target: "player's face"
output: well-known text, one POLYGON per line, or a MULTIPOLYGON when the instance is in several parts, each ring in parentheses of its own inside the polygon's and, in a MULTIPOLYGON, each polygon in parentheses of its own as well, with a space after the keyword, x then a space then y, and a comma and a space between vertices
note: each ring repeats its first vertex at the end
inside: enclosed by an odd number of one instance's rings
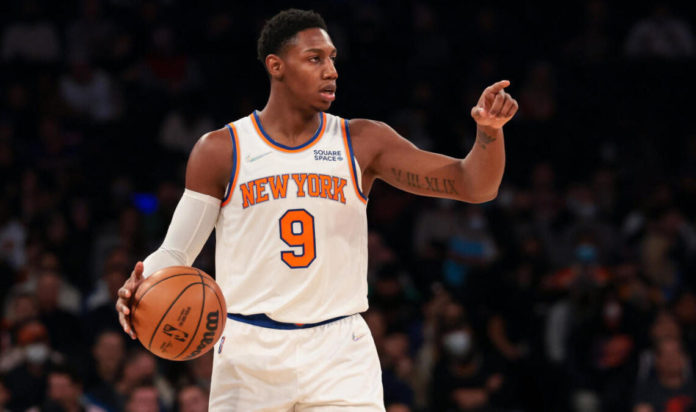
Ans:
POLYGON ((335 65, 336 50, 327 32, 320 28, 305 29, 298 33, 295 38, 287 47, 283 57, 285 68, 283 75, 283 81, 293 94, 302 102, 310 105, 314 110, 321 111, 327 110, 336 97, 336 82, 338 75, 335 65))

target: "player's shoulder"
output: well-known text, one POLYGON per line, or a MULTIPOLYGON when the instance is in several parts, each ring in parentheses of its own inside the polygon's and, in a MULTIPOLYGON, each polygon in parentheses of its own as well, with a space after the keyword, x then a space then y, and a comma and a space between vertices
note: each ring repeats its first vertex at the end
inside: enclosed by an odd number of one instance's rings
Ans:
POLYGON ((221 151, 232 150, 233 147, 230 133, 226 127, 207 132, 200 137, 194 146, 193 151, 201 151, 212 154, 221 151))
POLYGON ((349 124, 350 132, 352 137, 358 137, 366 135, 370 135, 376 133, 385 133, 393 130, 389 125, 383 122, 375 120, 362 118, 358 118, 349 120, 349 124))
POLYGON ((191 151, 191 157, 203 159, 208 162, 219 160, 223 161, 225 163, 232 158, 233 146, 230 133, 225 126, 221 128, 203 134, 198 140, 191 151))
POLYGON ((375 120, 359 118, 349 120, 349 126, 351 138, 356 145, 368 145, 371 147, 378 147, 387 146, 392 142, 400 137, 397 132, 385 122, 375 120))

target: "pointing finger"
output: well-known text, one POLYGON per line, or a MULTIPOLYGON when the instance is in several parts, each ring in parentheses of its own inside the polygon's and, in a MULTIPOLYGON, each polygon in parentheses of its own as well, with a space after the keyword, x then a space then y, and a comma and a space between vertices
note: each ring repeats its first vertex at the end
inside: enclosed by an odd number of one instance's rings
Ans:
POLYGON ((486 92, 496 94, 500 91, 509 86, 510 85, 510 81, 506 80, 502 80, 502 81, 497 82, 490 86, 486 89, 486 92))

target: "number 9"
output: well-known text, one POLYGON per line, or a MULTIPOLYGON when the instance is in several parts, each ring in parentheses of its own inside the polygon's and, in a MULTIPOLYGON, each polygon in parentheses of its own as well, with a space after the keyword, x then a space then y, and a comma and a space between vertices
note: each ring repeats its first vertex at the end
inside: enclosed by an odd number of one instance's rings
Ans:
POLYGON ((281 260, 291 268, 307 268, 314 260, 316 256, 316 252, 314 224, 314 218, 310 213, 303 209, 290 209, 279 219, 280 233, 280 237, 288 246, 301 248, 301 253, 298 254, 293 251, 281 251, 281 260))

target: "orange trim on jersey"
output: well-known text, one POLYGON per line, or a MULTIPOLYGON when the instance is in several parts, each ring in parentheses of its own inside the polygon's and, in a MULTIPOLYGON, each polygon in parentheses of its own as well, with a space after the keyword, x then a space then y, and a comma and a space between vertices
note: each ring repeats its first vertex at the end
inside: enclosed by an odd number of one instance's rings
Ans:
POLYGON ((324 112, 320 113, 321 117, 320 122, 320 128, 308 142, 296 147, 291 147, 283 145, 274 141, 270 136, 266 134, 256 117, 255 112, 249 116, 259 137, 271 147, 280 151, 288 153, 295 153, 304 151, 315 145, 322 137, 326 128, 326 116, 324 112))
POLYGON ((234 169, 229 188, 227 198, 222 202, 221 207, 223 207, 229 203, 233 195, 233 193, 236 183, 240 166, 240 158, 239 141, 237 135, 237 131, 235 126, 233 123, 229 123, 230 128, 231 128, 235 154, 234 169))
POLYGON ((355 191, 357 196, 363 203, 367 204, 367 198, 362 194, 357 178, 357 170, 355 164, 356 160, 354 159, 352 147, 349 140, 349 131, 347 128, 348 120, 344 119, 340 119, 341 124, 341 128, 344 145, 346 152, 347 156, 346 157, 349 163, 349 168, 352 178, 354 186, 355 191))

